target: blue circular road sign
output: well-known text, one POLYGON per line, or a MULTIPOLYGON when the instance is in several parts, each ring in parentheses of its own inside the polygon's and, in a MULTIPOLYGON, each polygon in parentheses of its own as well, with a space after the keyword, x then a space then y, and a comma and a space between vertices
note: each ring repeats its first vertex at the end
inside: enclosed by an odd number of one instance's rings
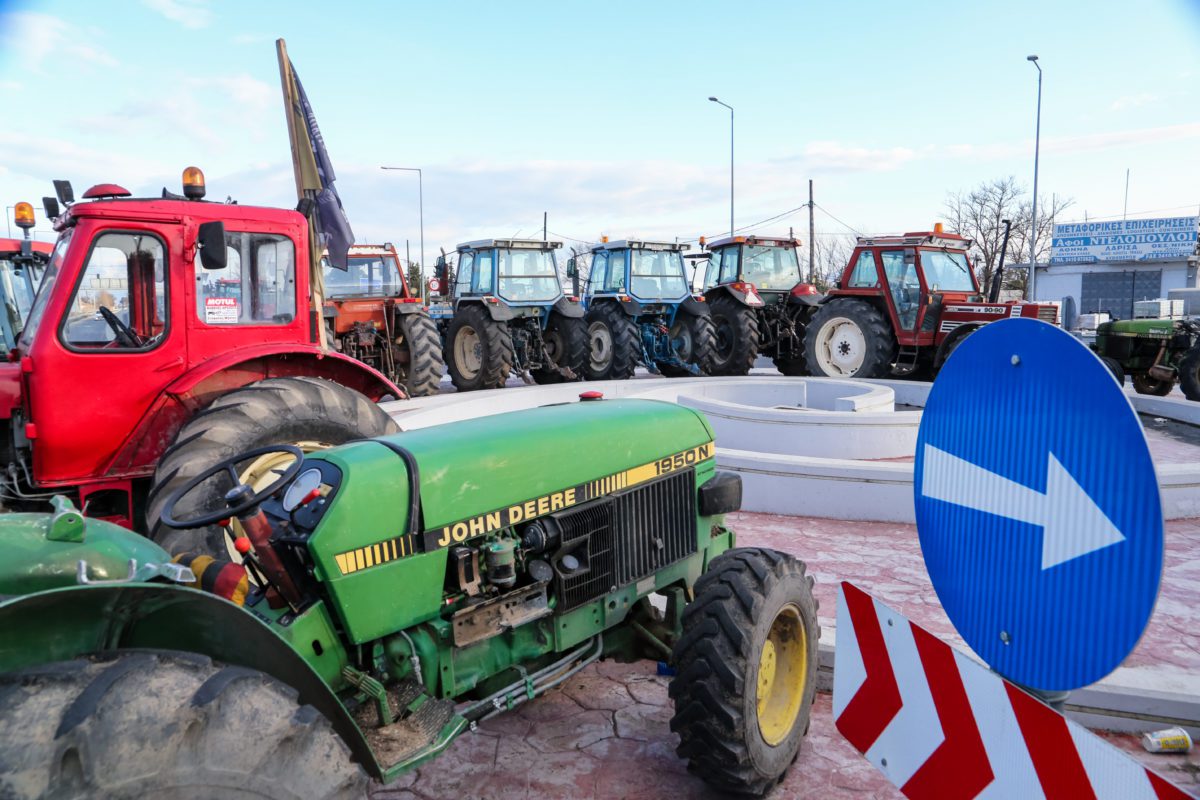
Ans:
POLYGON ((1139 419, 1110 372, 1080 341, 1054 326, 1031 319, 1010 319, 984 326, 964 339, 938 376, 929 395, 918 434, 914 478, 916 518, 923 555, 940 602, 966 643, 998 673, 1024 686, 1049 691, 1070 690, 1096 682, 1118 666, 1138 642, 1155 606, 1163 564, 1163 522, 1158 483, 1139 419))

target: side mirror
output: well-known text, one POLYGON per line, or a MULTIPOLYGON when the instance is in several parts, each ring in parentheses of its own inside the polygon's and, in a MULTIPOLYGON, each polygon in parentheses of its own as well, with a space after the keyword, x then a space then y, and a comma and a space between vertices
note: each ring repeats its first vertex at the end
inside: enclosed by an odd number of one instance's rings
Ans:
POLYGON ((60 207, 58 201, 52 197, 43 197, 42 200, 45 213, 48 219, 52 221, 60 215, 60 207))
POLYGON ((196 243, 202 265, 205 270, 221 270, 227 266, 227 251, 225 245, 225 229, 222 221, 210 221, 201 224, 198 231, 196 243))
POLYGON ((54 179, 53 183, 58 201, 65 206, 69 205, 74 202, 73 189, 70 182, 66 180, 62 180, 54 179))
POLYGON ((576 259, 574 257, 567 259, 566 266, 566 275, 569 277, 574 278, 578 276, 578 271, 576 259))

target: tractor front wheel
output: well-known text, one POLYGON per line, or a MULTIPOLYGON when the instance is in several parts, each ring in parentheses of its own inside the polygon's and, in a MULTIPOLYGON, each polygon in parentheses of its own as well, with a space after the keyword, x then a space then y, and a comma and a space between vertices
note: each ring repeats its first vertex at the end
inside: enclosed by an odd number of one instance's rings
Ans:
MULTIPOLYGON (((333 382, 311 377, 266 379, 220 396, 206 409, 185 424, 158 463, 147 499, 147 527, 150 538, 172 554, 193 553, 230 558, 231 551, 224 530, 216 525, 186 530, 173 530, 164 525, 160 517, 167 500, 184 485, 216 463, 251 449, 280 444, 293 444, 306 451, 319 450, 352 440, 394 433, 399 428, 386 412, 360 393, 333 382)), ((224 507, 224 493, 232 486, 215 478, 190 493, 175 507, 180 517, 188 517, 224 507)), ((264 487, 278 476, 275 470, 286 466, 293 459, 285 453, 268 454, 246 466, 239 479, 256 490, 264 487)))
POLYGON ((1200 345, 1187 352, 1180 364, 1179 372, 1180 376, 1180 387, 1185 396, 1192 401, 1200 401, 1200 345))
POLYGON ((1131 376, 1132 380, 1132 384, 1136 392, 1143 395, 1162 396, 1168 395, 1174 387, 1174 382, 1162 380, 1153 377, 1143 371, 1142 373, 1135 373, 1131 376))
POLYGON ((668 689, 676 710, 670 728, 680 736, 679 755, 687 759, 690 770, 721 791, 762 795, 777 784, 796 757, 801 739, 806 733, 815 690, 819 633, 816 602, 804 563, 778 551, 760 548, 731 549, 714 560, 695 586, 696 599, 685 608, 682 635, 673 652, 676 675, 668 689))
POLYGON ((711 375, 747 375, 758 355, 760 336, 757 319, 753 310, 727 294, 722 293, 713 298, 710 305, 712 320, 715 331, 715 350, 711 375))
MULTIPOLYGON (((679 362, 695 365, 699 370, 701 376, 711 375, 715 358, 716 342, 715 328, 710 315, 694 315, 678 312, 669 333, 672 350, 679 362)), ((660 361, 657 365, 664 376, 671 377, 687 376, 693 373, 676 365, 660 361)))
POLYGON ((438 395, 441 380, 445 367, 439 333, 433 320, 426 313, 410 313, 398 316, 397 327, 401 337, 400 348, 407 352, 407 363, 401 369, 401 381, 411 397, 438 395))
POLYGON ((805 336, 806 360, 813 375, 840 378, 852 377, 875 378, 887 376, 891 370, 891 363, 896 344, 890 327, 880 312, 870 304, 859 300, 837 300, 822 306, 809 326, 805 336))
POLYGON ((1114 378, 1120 386, 1124 387, 1126 376, 1123 367, 1116 359, 1106 356, 1100 356, 1100 360, 1108 370, 1112 373, 1114 378))
POLYGON ((5 798, 207 798, 277 798, 283 800, 364 798, 369 779, 325 718, 313 707, 298 705, 296 691, 263 673, 242 667, 218 665, 199 655, 161 651, 128 651, 113 657, 50 663, 0 676, 0 784, 5 798))
POLYGON ((588 326, 582 318, 572 318, 556 313, 551 315, 543 334, 543 338, 546 354, 554 366, 570 370, 574 377, 570 378, 551 365, 530 371, 537 384, 547 384, 581 379, 588 354, 588 326))
POLYGON ((588 380, 622 380, 632 378, 641 355, 640 331, 637 325, 615 303, 606 302, 592 308, 587 316, 588 353, 584 366, 584 373, 588 380))
POLYGON ((458 391, 467 391, 503 388, 510 374, 515 358, 512 337, 507 325, 493 319, 481 305, 473 303, 459 308, 449 325, 445 342, 445 360, 452 382, 458 391))

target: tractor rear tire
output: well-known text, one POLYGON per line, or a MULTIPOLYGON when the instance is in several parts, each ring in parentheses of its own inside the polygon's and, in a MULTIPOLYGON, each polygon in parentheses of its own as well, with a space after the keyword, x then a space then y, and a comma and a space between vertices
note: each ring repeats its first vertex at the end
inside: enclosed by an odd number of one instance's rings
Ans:
POLYGON ((1131 379, 1132 384, 1136 392, 1143 395, 1162 396, 1168 395, 1174 387, 1174 381, 1164 381, 1151 377, 1148 373, 1143 372, 1132 374, 1131 379))
POLYGON ((676 710, 669 727, 681 737, 677 753, 688 761, 688 769, 716 788, 728 792, 761 795, 773 788, 796 758, 802 737, 807 733, 812 702, 815 693, 819 633, 817 605, 804 563, 786 554, 763 548, 738 548, 718 556, 695 584, 695 599, 683 611, 683 634, 674 649, 672 661, 677 672, 668 689, 676 710))
POLYGON ((555 312, 550 317, 543 335, 546 353, 554 364, 568 369, 574 374, 574 378, 568 378, 556 369, 550 368, 535 369, 530 372, 536 383, 541 384, 561 383, 570 380, 581 380, 584 373, 584 365, 588 357, 588 326, 582 318, 566 317, 555 312))
POLYGON ((622 380, 632 378, 640 360, 642 351, 639 327, 622 309, 612 302, 604 302, 589 311, 587 317, 588 353, 584 366, 584 373, 588 380, 622 380))
POLYGON ((1113 375, 1119 386, 1125 387, 1126 376, 1122 365, 1116 359, 1106 356, 1100 356, 1100 360, 1104 365, 1113 375))
POLYGON ((896 343, 891 327, 878 309, 863 300, 833 300, 821 307, 808 327, 805 338, 805 354, 809 368, 814 376, 841 378, 886 378, 891 372, 896 343))
POLYGON ((324 716, 312 707, 298 704, 296 691, 264 673, 238 666, 222 666, 196 654, 137 650, 110 656, 51 663, 0 676, 0 796, 6 798, 113 798, 169 797, 190 800, 213 797, 300 800, 308 798, 363 798, 369 779, 324 716))
POLYGON ((1192 401, 1200 401, 1200 346, 1195 346, 1183 358, 1179 366, 1180 382, 1180 387, 1186 398, 1192 401))
POLYGON ((408 350, 408 362, 401 381, 410 397, 432 396, 439 393, 441 379, 445 369, 445 365, 440 338, 436 325, 428 315, 423 313, 410 313, 399 316, 397 325, 403 340, 402 347, 408 350))
POLYGON ((481 305, 473 303, 459 309, 449 324, 444 346, 445 361, 454 386, 459 392, 503 388, 513 367, 515 358, 512 337, 507 325, 493 319, 481 305))
MULTIPOLYGON (((683 363, 696 365, 702 377, 712 374, 716 348, 716 339, 715 328, 710 315, 695 315, 679 312, 669 333, 676 358, 683 363), (678 347, 673 346, 676 341, 682 344, 678 347)), ((670 377, 681 377, 693 375, 692 373, 673 364, 659 361, 657 365, 662 375, 670 377)))
POLYGON ((803 356, 789 357, 778 356, 772 359, 776 367, 784 376, 805 376, 809 375, 807 363, 803 356))
MULTIPOLYGON (((337 383, 308 376, 265 379, 222 395, 183 426, 158 463, 147 499, 147 529, 149 537, 173 555, 189 552, 229 558, 227 537, 223 529, 217 525, 179 531, 164 526, 160 516, 168 499, 182 486, 217 462, 255 448, 276 444, 295 444, 311 451, 355 440, 397 432, 398 426, 384 410, 361 394, 337 383)), ((210 481, 176 505, 176 516, 186 517, 200 511, 220 509, 225 488, 216 481, 210 481)))
POLYGON ((712 299, 710 306, 715 335, 715 343, 711 375, 746 375, 753 366, 758 355, 760 336, 757 317, 753 310, 723 292, 712 299))

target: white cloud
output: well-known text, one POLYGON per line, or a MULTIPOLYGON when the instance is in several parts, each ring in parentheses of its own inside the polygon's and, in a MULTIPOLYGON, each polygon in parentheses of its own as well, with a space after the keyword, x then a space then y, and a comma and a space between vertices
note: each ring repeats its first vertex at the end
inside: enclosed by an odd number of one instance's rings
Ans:
POLYGON ((845 144, 834 141, 814 141, 806 145, 803 152, 803 160, 818 170, 824 172, 864 172, 893 171, 920 157, 917 151, 907 147, 871 148, 845 144))
POLYGON ((1110 106, 1110 111, 1121 111, 1140 107, 1158 102, 1161 99, 1156 95, 1148 93, 1140 93, 1135 95, 1122 96, 1113 101, 1110 106))
POLYGON ((46 14, 29 12, 19 12, 0 16, 0 49, 15 54, 16 61, 35 71, 42 72, 45 61, 52 60, 54 67, 59 68, 78 62, 102 66, 115 66, 118 62, 113 56, 95 44, 77 27, 58 17, 46 14))
POLYGON ((176 22, 191 30, 205 27, 211 22, 211 13, 206 0, 142 0, 144 6, 160 14, 169 20, 176 22))

